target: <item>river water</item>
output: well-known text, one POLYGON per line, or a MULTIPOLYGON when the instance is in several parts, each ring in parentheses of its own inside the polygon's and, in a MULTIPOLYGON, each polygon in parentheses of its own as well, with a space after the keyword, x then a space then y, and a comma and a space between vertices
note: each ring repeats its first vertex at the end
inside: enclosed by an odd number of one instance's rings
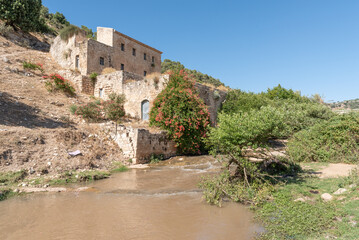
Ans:
MULTIPOLYGON (((201 176, 217 172, 219 168, 210 157, 202 157, 178 158, 163 162, 153 167, 146 169, 132 169, 126 172, 115 174, 108 179, 95 182, 86 185, 89 189, 84 192, 73 191, 58 193, 36 193, 10 199, 0 203, 0 239, 112 239, 135 240, 139 239, 170 240, 184 240, 188 239, 205 240, 213 240, 252 239, 256 231, 261 230, 253 221, 252 213, 245 207, 234 203, 227 203, 221 208, 209 205, 202 200, 202 196, 197 186, 201 176)), ((76 189, 79 185, 69 186, 76 189)))

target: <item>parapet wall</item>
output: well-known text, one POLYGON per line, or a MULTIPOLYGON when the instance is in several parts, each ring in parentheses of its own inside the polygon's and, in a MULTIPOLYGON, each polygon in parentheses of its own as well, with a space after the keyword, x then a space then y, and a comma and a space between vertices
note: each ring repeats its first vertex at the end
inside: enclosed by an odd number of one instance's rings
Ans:
POLYGON ((168 158, 176 155, 176 150, 175 143, 169 140, 167 134, 163 131, 155 133, 151 133, 149 130, 141 128, 135 128, 130 126, 120 125, 117 126, 117 133, 115 123, 111 122, 106 123, 102 124, 102 128, 118 145, 122 149, 123 153, 126 158, 132 159, 132 162, 136 164, 149 162, 151 155, 163 155, 164 158, 168 158))

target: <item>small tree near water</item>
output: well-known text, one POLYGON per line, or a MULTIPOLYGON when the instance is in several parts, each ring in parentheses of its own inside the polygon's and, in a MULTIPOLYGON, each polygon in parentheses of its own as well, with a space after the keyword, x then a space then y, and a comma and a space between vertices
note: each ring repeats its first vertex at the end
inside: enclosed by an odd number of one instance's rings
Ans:
POLYGON ((207 132, 209 125, 209 113, 207 108, 202 99, 200 99, 194 86, 194 81, 192 77, 188 75, 184 70, 170 73, 170 78, 167 86, 157 97, 150 112, 150 125, 157 126, 167 131, 172 139, 176 142, 179 153, 186 154, 198 154, 202 153, 204 149, 203 138, 207 138, 207 132))

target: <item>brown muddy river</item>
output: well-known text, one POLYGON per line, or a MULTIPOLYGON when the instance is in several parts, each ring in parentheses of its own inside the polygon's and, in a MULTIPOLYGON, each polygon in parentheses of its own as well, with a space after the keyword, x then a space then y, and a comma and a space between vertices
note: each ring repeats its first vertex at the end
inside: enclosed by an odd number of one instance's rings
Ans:
POLYGON ((112 239, 135 240, 139 239, 170 240, 213 240, 252 239, 256 231, 260 231, 260 227, 254 223, 252 214, 246 207, 232 203, 227 203, 221 208, 209 205, 202 200, 202 196, 197 186, 201 176, 218 171, 218 168, 209 157, 200 156, 167 161, 149 169, 133 169, 123 173, 114 174, 111 178, 87 184, 91 188, 85 192, 43 193, 30 194, 0 202, 0 239, 112 239))

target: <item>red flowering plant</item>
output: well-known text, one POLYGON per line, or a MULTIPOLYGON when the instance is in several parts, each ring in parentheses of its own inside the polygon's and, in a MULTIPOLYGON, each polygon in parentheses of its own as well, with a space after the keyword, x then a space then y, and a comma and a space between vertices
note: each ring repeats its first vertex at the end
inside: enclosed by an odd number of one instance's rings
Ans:
POLYGON ((68 95, 73 96, 75 95, 75 90, 72 86, 69 81, 64 79, 63 77, 58 74, 52 74, 48 76, 44 76, 42 77, 48 80, 45 83, 45 87, 46 87, 48 91, 55 91, 59 90, 63 92, 68 95))
POLYGON ((172 139, 177 143, 178 152, 184 154, 201 154, 204 149, 203 139, 207 137, 207 133, 209 126, 209 113, 207 107, 199 97, 194 86, 195 82, 192 77, 188 75, 184 70, 170 73, 169 83, 166 87, 157 97, 150 112, 150 124, 153 126, 157 126, 167 131, 172 139))

